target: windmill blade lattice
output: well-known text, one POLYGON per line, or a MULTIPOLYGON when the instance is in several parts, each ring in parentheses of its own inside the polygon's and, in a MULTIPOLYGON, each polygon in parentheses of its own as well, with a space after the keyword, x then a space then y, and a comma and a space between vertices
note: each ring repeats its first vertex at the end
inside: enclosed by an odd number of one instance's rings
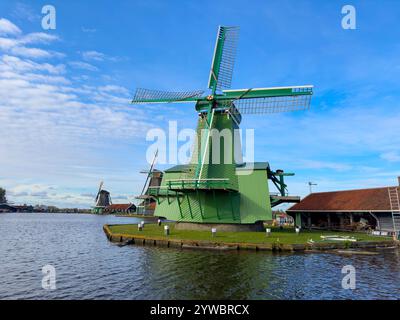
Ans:
POLYGON ((202 90, 191 91, 175 92, 138 88, 136 91, 132 101, 132 103, 138 104, 143 103, 154 103, 171 102, 175 102, 184 101, 188 99, 200 97, 204 91, 202 90))
POLYGON ((99 187, 95 200, 96 202, 98 200, 100 193, 102 189, 104 183, 102 182, 104 181, 101 181, 99 187))
POLYGON ((265 114, 274 113, 296 111, 305 110, 310 109, 311 95, 303 95, 299 96, 291 96, 275 97, 271 97, 248 99, 239 99, 231 102, 241 114, 265 114))
POLYGON ((225 107, 231 107, 231 113, 250 114, 265 114, 294 111, 305 110, 310 108, 313 86, 296 86, 294 87, 280 87, 233 90, 225 90, 224 92, 226 99, 221 101, 220 104, 225 107), (232 100, 228 98, 232 96, 232 100))
POLYGON ((234 64, 239 33, 239 27, 233 26, 221 26, 219 29, 212 66, 210 74, 209 84, 209 88, 214 87, 219 90, 231 88, 232 77, 234 64))

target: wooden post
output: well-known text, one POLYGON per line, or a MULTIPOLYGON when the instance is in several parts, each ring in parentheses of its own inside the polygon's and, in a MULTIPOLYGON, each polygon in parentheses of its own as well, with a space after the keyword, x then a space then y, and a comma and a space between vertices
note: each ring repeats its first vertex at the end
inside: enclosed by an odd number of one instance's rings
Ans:
POLYGON ((341 214, 339 215, 340 223, 340 228, 342 229, 344 225, 344 219, 343 214, 341 214))
POLYGON ((307 221, 308 219, 307 224, 309 229, 311 229, 311 214, 309 213, 308 212, 307 221))
POLYGON ((302 213, 298 212, 297 211, 295 221, 295 225, 302 227, 301 226, 301 214, 302 213))
POLYGON ((327 213, 327 219, 328 229, 332 228, 331 227, 331 217, 329 213, 327 213))

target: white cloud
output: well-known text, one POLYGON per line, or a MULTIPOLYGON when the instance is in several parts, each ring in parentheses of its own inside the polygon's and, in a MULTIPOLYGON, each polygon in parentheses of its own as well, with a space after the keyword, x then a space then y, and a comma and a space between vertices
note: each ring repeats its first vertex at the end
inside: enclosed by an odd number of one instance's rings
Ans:
POLYGON ((400 162, 400 154, 397 152, 388 152, 381 154, 380 157, 385 160, 391 162, 400 162))
MULTIPOLYGON (((13 54, 11 50, 23 44, 44 43, 57 39, 53 37, 47 37, 40 33, 0 38, 0 49, 7 48, 7 52, 0 57, 0 132, 0 150, 7 150, 7 157, 0 156, 0 167, 4 168, 1 182, 7 189, 12 201, 35 204, 39 203, 86 207, 93 204, 93 198, 89 194, 96 190, 100 177, 111 184, 116 181, 115 196, 124 195, 124 190, 119 190, 121 185, 129 184, 128 190, 132 190, 132 175, 141 168, 134 170, 129 166, 135 163, 129 155, 129 165, 112 167, 111 163, 126 159, 129 152, 134 152, 135 148, 128 147, 140 137, 140 141, 144 141, 146 130, 154 125, 141 108, 133 109, 128 104, 130 99, 128 90, 122 86, 105 84, 101 77, 89 79, 79 68, 71 70, 69 62, 59 63, 50 62, 49 56, 43 56, 39 62, 30 57, 13 54), (52 189, 46 188, 52 185, 59 186, 52 189), (101 81, 102 85, 96 85, 96 81, 101 81)), ((74 66, 82 67, 81 63, 74 66)))
POLYGON ((49 43, 60 39, 59 38, 58 36, 47 33, 41 32, 33 32, 35 33, 30 33, 22 37, 18 40, 20 44, 24 44, 41 43, 49 43))
POLYGON ((42 49, 36 48, 30 48, 22 46, 23 47, 17 46, 15 46, 11 48, 10 53, 16 55, 24 57, 27 57, 35 59, 36 58, 47 58, 52 56, 52 54, 48 51, 42 49))
MULTIPOLYGON (((0 37, 0 111, 0 135, 7 138, 0 139, 0 150, 7 149, 7 157, 0 157, 0 165, 5 173, 0 182, 7 189, 11 200, 20 203, 43 204, 73 207, 85 207, 93 205, 93 198, 89 195, 97 189, 99 178, 106 180, 114 196, 122 201, 126 200, 126 190, 134 190, 136 183, 142 184, 143 177, 138 173, 142 166, 134 167, 142 153, 134 145, 143 145, 147 129, 155 126, 156 119, 149 119, 143 109, 129 106, 130 94, 128 89, 120 85, 110 84, 115 81, 111 75, 100 74, 96 77, 85 75, 81 70, 98 68, 84 61, 74 61, 88 64, 75 64, 76 70, 72 70, 69 62, 56 63, 48 59, 54 57, 65 58, 61 53, 36 47, 40 44, 48 44, 58 40, 58 37, 39 32, 26 34, 22 33, 0 37), (56 187, 48 190, 51 182, 56 187)), ((85 56, 93 61, 101 61, 103 56, 105 60, 118 61, 94 50, 85 56)))
POLYGON ((92 193, 84 193, 80 194, 81 197, 85 197, 93 199, 96 197, 96 194, 92 193))
POLYGON ((68 64, 74 68, 86 70, 91 71, 98 71, 98 68, 95 66, 91 64, 85 62, 79 61, 72 61, 68 64))
POLYGON ((50 51, 39 48, 33 47, 28 47, 25 45, 36 44, 47 44, 54 41, 59 40, 58 36, 45 33, 41 32, 30 33, 26 35, 21 35, 21 30, 16 26, 9 21, 5 19, 0 19, 0 35, 4 35, 0 39, 0 50, 5 51, 6 53, 18 56, 32 58, 32 59, 43 58, 56 57, 61 58, 65 56, 58 52, 54 51, 50 51), (5 35, 9 34, 13 37, 5 37, 5 35))
POLYGON ((4 18, 0 18, 0 34, 5 35, 17 35, 21 33, 21 30, 14 24, 8 20, 4 18))
POLYGON ((7 189, 7 193, 15 197, 28 196, 36 196, 34 197, 43 196, 47 196, 47 193, 55 189, 53 188, 55 187, 46 185, 38 184, 21 184, 13 187, 8 190, 7 189))
POLYGON ((115 85, 107 85, 105 86, 100 86, 98 89, 101 91, 115 93, 119 94, 118 93, 126 95, 129 95, 130 93, 130 91, 124 87, 115 85))
POLYGON ((7 50, 12 48, 16 46, 17 46, 17 41, 16 39, 12 39, 0 37, 0 49, 3 50, 7 50))
POLYGON ((117 62, 122 60, 123 59, 122 57, 114 56, 109 56, 101 52, 93 50, 89 50, 91 51, 85 51, 80 53, 83 59, 87 61, 98 61, 96 62, 103 61, 108 61, 117 62))
POLYGON ((105 54, 102 53, 97 51, 84 51, 83 53, 82 51, 82 56, 85 60, 89 60, 102 61, 106 58, 105 54))
POLYGON ((22 20, 27 20, 31 22, 39 21, 42 17, 37 10, 33 10, 32 7, 26 4, 19 2, 15 3, 15 8, 13 12, 12 11, 12 16, 22 20))
POLYGON ((47 83, 45 84, 52 83, 67 84, 71 84, 70 80, 62 76, 54 76, 56 75, 50 76, 52 75, 33 73, 29 72, 25 73, 16 73, 12 71, 4 71, 2 75, 3 80, 4 79, 9 79, 13 81, 20 80, 21 80, 34 83, 34 82, 43 83, 47 83))
POLYGON ((41 199, 45 199, 49 196, 48 195, 46 191, 39 191, 37 192, 32 192, 31 191, 30 196, 35 197, 40 197, 41 199))
POLYGON ((46 72, 52 74, 61 74, 65 72, 65 64, 57 64, 57 65, 46 63, 38 63, 28 59, 22 59, 18 57, 7 55, 3 55, 0 59, 0 70, 4 72, 5 71, 14 71, 20 73, 31 71, 46 72))
MULTIPOLYGON (((42 204, 51 205, 55 205, 59 207, 67 207, 71 208, 76 207, 89 207, 94 205, 95 197, 95 193, 89 193, 91 192, 84 193, 72 192, 64 189, 59 186, 29 183, 19 184, 7 188, 7 198, 12 203, 20 204, 25 203, 35 205, 42 204)), ((127 194, 115 193, 111 192, 111 194, 113 201, 127 203, 132 196, 128 196, 127 194)), ((4 187, 5 185, 4 180, 0 180, 0 185, 4 187)))
POLYGON ((0 37, 0 49, 5 50, 11 49, 14 48, 24 47, 25 45, 34 44, 47 44, 51 42, 55 41, 59 39, 58 36, 48 34, 39 32, 41 33, 31 33, 23 36, 17 37, 11 37, 13 38, 2 36, 4 37, 0 37))

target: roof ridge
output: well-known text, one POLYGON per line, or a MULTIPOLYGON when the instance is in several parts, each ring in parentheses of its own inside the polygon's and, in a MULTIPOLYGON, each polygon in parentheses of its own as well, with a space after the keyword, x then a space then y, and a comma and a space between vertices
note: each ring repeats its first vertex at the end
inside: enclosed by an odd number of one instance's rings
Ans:
POLYGON ((395 188, 398 193, 400 186, 388 186, 386 187, 380 187, 348 190, 332 191, 313 193, 310 194, 288 209, 288 211, 304 210, 317 211, 357 211, 362 210, 377 211, 391 211, 389 192, 390 188, 395 188))
POLYGON ((304 199, 309 196, 313 194, 331 193, 338 192, 349 192, 354 191, 369 190, 384 189, 397 187, 399 190, 400 186, 386 186, 384 187, 380 187, 362 188, 352 189, 342 190, 330 191, 314 192, 307 195, 304 199))

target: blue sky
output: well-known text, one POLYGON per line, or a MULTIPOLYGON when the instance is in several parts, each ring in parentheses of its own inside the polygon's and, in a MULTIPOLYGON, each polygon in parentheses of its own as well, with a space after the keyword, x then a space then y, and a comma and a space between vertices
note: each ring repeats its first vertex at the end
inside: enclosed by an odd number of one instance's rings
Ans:
POLYGON ((295 172, 296 176, 288 180, 290 194, 305 196, 308 192, 307 181, 318 183, 314 190, 319 191, 393 185, 400 174, 400 93, 399 89, 400 67, 400 3, 395 1, 248 1, 245 6, 241 1, 15 1, 2 0, 0 7, 0 185, 7 188, 10 200, 19 203, 49 204, 85 207, 92 205, 98 182, 103 179, 115 202, 126 202, 141 190, 144 178, 139 172, 148 166, 145 155, 149 143, 144 139, 149 128, 165 128, 170 120, 178 121, 178 128, 194 128, 197 117, 191 104, 147 106, 130 106, 129 102, 136 87, 170 90, 189 90, 206 88, 217 28, 219 24, 238 25, 241 29, 232 88, 262 87, 313 84, 315 88, 311 111, 244 118, 243 128, 255 128, 256 161, 269 161, 272 167, 295 172), (56 7, 57 30, 42 30, 41 25, 41 8, 48 3, 56 7), (341 9, 346 3, 356 7, 357 30, 344 30, 341 26, 341 9))

